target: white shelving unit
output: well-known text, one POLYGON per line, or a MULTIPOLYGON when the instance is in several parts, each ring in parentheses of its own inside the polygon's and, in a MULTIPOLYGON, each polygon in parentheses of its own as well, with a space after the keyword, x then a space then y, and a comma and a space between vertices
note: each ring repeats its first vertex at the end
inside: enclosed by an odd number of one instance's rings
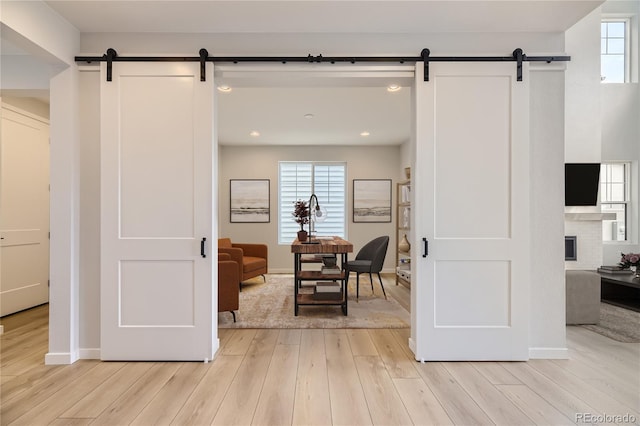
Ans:
POLYGON ((403 181, 397 183, 396 228, 396 239, 397 243, 396 252, 396 285, 401 284, 409 288, 411 287, 411 255, 410 251, 404 251, 400 249, 400 242, 405 238, 410 239, 411 225, 410 219, 411 215, 411 180, 403 181))

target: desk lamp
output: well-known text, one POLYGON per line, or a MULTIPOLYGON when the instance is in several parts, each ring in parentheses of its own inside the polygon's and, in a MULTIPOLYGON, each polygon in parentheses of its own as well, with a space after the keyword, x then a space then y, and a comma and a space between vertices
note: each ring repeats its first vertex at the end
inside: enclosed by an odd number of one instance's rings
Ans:
POLYGON ((312 238, 314 230, 314 222, 322 222, 326 219, 327 215, 327 210, 320 206, 318 199, 316 194, 312 194, 310 198, 308 203, 310 211, 309 218, 309 233, 308 240, 304 243, 309 244, 318 244, 320 241, 312 241, 312 238))

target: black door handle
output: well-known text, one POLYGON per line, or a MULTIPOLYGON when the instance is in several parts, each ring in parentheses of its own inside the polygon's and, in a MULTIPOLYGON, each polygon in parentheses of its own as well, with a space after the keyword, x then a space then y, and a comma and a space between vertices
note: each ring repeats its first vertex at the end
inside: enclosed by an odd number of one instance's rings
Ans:
POLYGON ((424 244, 422 257, 425 258, 427 257, 428 253, 428 241, 426 238, 422 238, 424 244))
POLYGON ((203 237, 201 241, 201 256, 204 258, 206 258, 205 248, 206 242, 206 237, 203 237))

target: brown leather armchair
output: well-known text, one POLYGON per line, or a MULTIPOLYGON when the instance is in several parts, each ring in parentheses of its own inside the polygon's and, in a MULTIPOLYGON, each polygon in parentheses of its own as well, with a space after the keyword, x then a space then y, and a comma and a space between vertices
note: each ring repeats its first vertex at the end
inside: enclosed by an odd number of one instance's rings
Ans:
POLYGON ((231 260, 230 254, 220 253, 218 255, 218 312, 224 312, 229 311, 233 316, 233 321, 236 322, 236 316, 234 311, 239 309, 239 290, 237 286, 237 283, 239 279, 239 270, 237 262, 231 260))
POLYGON ((222 238, 218 240, 218 252, 229 254, 232 260, 238 263, 239 277, 239 288, 242 289, 242 282, 251 278, 261 275, 266 282, 265 275, 268 269, 268 246, 264 244, 232 243, 229 238, 222 238))

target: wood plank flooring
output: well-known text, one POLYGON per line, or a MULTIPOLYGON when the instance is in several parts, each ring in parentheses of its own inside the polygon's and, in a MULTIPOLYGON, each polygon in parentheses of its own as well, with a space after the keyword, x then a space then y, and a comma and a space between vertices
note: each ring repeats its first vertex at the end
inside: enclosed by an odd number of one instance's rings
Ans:
MULTIPOLYGON (((640 425, 640 344, 619 343, 580 327, 566 327, 571 360, 534 360, 527 362, 448 362, 418 363, 413 360, 407 347, 408 329, 330 330, 271 330, 219 329, 221 348, 216 359, 210 363, 110 362, 83 360, 68 366, 44 366, 43 361, 47 348, 47 305, 1 319, 6 331, 0 338, 1 395, 0 425, 161 425, 286 425, 293 424, 316 425, 405 425, 493 425, 561 425, 590 423, 583 416, 625 416, 640 425)), ((623 418, 608 417, 596 424, 625 423, 623 418)))

